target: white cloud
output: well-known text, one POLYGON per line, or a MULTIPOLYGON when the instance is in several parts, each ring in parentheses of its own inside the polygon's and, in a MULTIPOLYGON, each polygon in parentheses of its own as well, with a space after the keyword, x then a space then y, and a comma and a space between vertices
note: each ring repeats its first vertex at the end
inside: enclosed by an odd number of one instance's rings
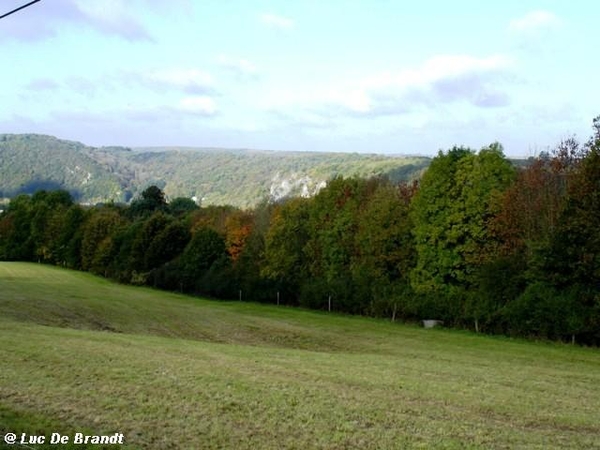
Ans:
POLYGON ((60 109, 51 111, 50 119, 44 121, 54 127, 61 127, 63 123, 68 123, 72 129, 77 129, 94 126, 99 127, 107 127, 111 129, 115 126, 137 127, 142 126, 150 130, 158 128, 176 128, 185 123, 190 119, 197 123, 196 118, 201 117, 210 119, 217 114, 217 108, 213 99, 205 96, 191 96, 183 98, 177 102, 173 103, 150 102, 124 105, 106 109, 60 109))
POLYGON ((509 30, 513 32, 530 32, 548 28, 554 28, 561 25, 562 22, 558 16, 551 12, 542 10, 534 10, 521 17, 511 20, 509 24, 509 30))
POLYGON ((374 106, 369 112, 375 114, 385 114, 404 113, 418 105, 433 106, 443 103, 463 101, 475 106, 484 107, 504 106, 508 101, 508 97, 499 89, 498 82, 514 64, 511 59, 501 55, 493 55, 482 59, 466 55, 440 55, 429 59, 419 67, 402 71, 396 74, 388 74, 367 80, 364 88, 374 100, 374 106))
POLYGON ((96 0, 92 2, 80 0, 56 0, 56 3, 44 9, 41 13, 46 14, 57 14, 56 19, 77 23, 84 26, 90 26, 105 34, 114 34, 131 41, 140 40, 153 40, 141 21, 136 18, 130 6, 126 2, 122 2, 118 0, 96 0))
POLYGON ((32 91, 53 91, 58 89, 61 87, 60 83, 55 80, 50 78, 43 77, 41 78, 34 78, 26 85, 26 89, 32 91))
POLYGON ((115 0, 95 0, 94 2, 84 1, 78 1, 76 2, 78 9, 88 17, 98 21, 110 24, 116 24, 130 17, 123 2, 115 0))
POLYGON ((190 96, 182 99, 179 103, 177 109, 184 112, 195 114, 210 116, 215 115, 217 111, 216 105, 213 99, 207 96, 190 96))
POLYGON ((258 72, 257 67, 250 61, 246 59, 242 58, 237 58, 222 54, 218 56, 217 61, 220 66, 235 73, 236 75, 248 77, 256 76, 258 72))
POLYGON ((307 110, 303 110, 292 113, 281 111, 270 111, 270 117, 274 118, 279 123, 283 123, 292 128, 315 129, 332 129, 338 126, 337 117, 326 117, 322 114, 307 110))
POLYGON ((294 21, 291 19, 283 16, 270 13, 264 13, 260 15, 260 20, 266 25, 281 29, 291 29, 294 25, 294 21))
POLYGON ((189 93, 196 94, 205 93, 213 90, 214 83, 211 75, 198 69, 176 68, 166 69, 156 70, 145 76, 146 80, 152 84, 164 85, 183 90, 189 93))
POLYGON ((368 113, 372 108, 372 100, 366 91, 359 89, 357 90, 350 90, 346 92, 337 92, 332 96, 332 100, 336 101, 350 111, 358 113, 368 113))
POLYGON ((387 72, 369 78, 360 83, 367 89, 375 89, 393 86, 402 88, 425 87, 441 80, 455 78, 474 73, 487 73, 508 68, 513 64, 511 59, 502 55, 495 55, 484 58, 478 58, 466 55, 438 55, 427 60, 421 66, 410 69, 406 69, 396 73, 387 72))
POLYGON ((439 55, 426 60, 419 66, 394 72, 390 71, 378 74, 359 80, 342 82, 327 86, 310 86, 286 90, 272 91, 265 101, 268 109, 282 110, 290 106, 313 111, 321 111, 323 117, 344 113, 356 116, 374 116, 406 114, 420 108, 435 108, 441 104, 447 103, 464 102, 476 107, 492 107, 505 106, 509 101, 508 95, 503 92, 501 81, 515 63, 509 58, 502 55, 496 55, 480 58, 467 55, 439 55))

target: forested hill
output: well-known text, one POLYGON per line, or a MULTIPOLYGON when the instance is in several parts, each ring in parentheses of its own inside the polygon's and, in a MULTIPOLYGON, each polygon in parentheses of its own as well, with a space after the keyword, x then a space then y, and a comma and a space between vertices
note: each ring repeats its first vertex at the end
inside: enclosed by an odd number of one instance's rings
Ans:
POLYGON ((32 134, 0 134, 0 197, 12 197, 21 193, 32 193, 40 189, 66 189, 80 202, 94 203, 112 201, 125 203, 151 185, 159 186, 168 197, 195 197, 204 204, 229 204, 241 207, 251 207, 266 198, 276 198, 292 195, 313 195, 327 180, 339 175, 365 177, 384 174, 394 181, 410 180, 418 177, 430 162, 430 158, 348 153, 288 152, 233 149, 168 147, 131 149, 123 147, 92 147, 76 142, 58 139, 52 136, 32 134))

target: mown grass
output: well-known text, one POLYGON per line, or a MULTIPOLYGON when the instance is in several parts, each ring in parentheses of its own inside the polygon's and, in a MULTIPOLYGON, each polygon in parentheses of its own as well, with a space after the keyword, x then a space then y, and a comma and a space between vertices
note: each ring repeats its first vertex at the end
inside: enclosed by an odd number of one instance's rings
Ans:
POLYGON ((600 448, 600 353, 595 349, 494 338, 444 330, 427 330, 380 321, 235 302, 213 302, 145 289, 116 285, 87 274, 30 264, 0 263, 0 420, 0 431, 33 428, 46 432, 87 430, 97 434, 124 433, 129 448, 346 449, 438 448, 443 449, 600 448))

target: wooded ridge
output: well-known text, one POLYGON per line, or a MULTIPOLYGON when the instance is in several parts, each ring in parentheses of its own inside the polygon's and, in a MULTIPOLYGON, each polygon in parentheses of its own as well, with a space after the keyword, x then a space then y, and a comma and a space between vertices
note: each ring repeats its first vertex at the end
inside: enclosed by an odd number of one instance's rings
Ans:
POLYGON ((393 181, 406 181, 418 178, 431 158, 348 153, 288 152, 241 149, 166 147, 132 149, 124 147, 90 147, 77 142, 63 140, 50 136, 31 134, 2 134, 0 138, 0 197, 8 198, 23 193, 31 194, 40 189, 66 189, 77 202, 92 204, 111 202, 127 202, 151 185, 157 186, 170 198, 182 197, 193 198, 203 205, 230 205, 247 208, 267 199, 276 200, 286 196, 314 195, 327 180, 339 176, 387 176, 393 181))

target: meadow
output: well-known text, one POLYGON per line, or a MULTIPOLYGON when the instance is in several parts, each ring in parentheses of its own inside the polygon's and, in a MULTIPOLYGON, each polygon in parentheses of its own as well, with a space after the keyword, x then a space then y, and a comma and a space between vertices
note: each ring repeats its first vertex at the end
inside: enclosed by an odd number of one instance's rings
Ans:
POLYGON ((119 285, 93 275, 38 264, 1 262, 0 271, 0 432, 105 434, 124 433, 126 448, 137 449, 446 449, 600 449, 600 353, 598 349, 487 336, 442 329, 428 329, 379 320, 249 303, 205 300, 144 288, 119 285))

